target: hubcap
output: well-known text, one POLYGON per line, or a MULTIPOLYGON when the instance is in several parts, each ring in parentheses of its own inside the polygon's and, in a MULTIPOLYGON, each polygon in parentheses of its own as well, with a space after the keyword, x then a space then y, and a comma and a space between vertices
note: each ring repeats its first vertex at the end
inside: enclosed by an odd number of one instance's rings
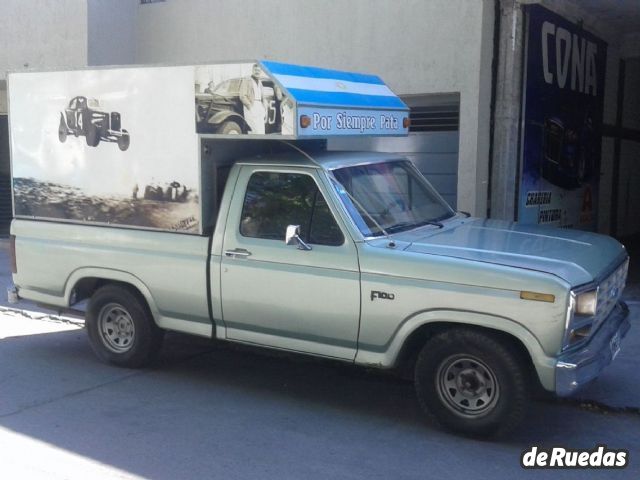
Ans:
POLYGON ((105 346, 114 353, 122 353, 126 352, 132 348, 135 335, 135 325, 129 313, 121 304, 110 303, 101 308, 98 318, 99 333, 105 346))
POLYGON ((454 355, 442 362, 436 376, 436 385, 438 393, 445 406, 456 414, 467 417, 473 417, 485 414, 494 407, 499 397, 499 385, 493 372, 486 364, 475 357, 470 355, 454 355))

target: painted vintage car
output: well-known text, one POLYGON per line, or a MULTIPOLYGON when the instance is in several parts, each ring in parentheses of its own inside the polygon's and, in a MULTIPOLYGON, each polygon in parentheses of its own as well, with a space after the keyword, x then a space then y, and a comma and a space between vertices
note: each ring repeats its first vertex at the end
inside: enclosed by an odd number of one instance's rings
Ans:
POLYGON ((567 190, 572 190, 581 187, 591 181, 596 172, 597 154, 595 148, 593 128, 590 117, 586 119, 579 132, 571 128, 567 128, 564 121, 556 116, 545 119, 543 130, 543 144, 542 175, 548 182, 567 190))
MULTIPOLYGON (((241 134, 250 133, 250 129, 244 118, 243 108, 239 94, 242 78, 233 78, 224 81, 215 86, 212 91, 196 94, 196 123, 198 133, 235 134, 241 134)), ((275 94, 273 80, 263 79, 261 81, 267 113, 265 121, 265 133, 279 132, 280 124, 280 109, 275 94)))
POLYGON ((130 144, 130 133, 122 128, 120 112, 106 112, 101 109, 100 102, 96 99, 83 96, 76 96, 70 100, 68 106, 60 114, 58 133, 58 138, 60 142, 64 143, 69 135, 77 136, 84 136, 88 146, 97 147, 101 141, 116 143, 121 151, 126 151, 130 144))

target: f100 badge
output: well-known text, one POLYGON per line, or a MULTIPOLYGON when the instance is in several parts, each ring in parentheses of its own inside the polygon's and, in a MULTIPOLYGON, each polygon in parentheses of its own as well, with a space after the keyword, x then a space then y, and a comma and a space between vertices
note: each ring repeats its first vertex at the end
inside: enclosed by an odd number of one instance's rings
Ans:
POLYGON ((395 295, 396 294, 379 291, 371 291, 371 301, 373 301, 377 298, 378 299, 389 300, 393 300, 395 299, 395 295))

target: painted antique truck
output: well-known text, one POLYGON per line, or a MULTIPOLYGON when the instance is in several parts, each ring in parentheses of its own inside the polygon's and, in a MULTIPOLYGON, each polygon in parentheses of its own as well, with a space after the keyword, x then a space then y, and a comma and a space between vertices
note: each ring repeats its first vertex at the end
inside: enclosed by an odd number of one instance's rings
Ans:
POLYGON ((411 372, 417 397, 424 410, 447 428, 471 435, 499 435, 511 430, 525 416, 530 397, 538 387, 565 397, 595 378, 616 355, 629 326, 626 306, 620 301, 629 261, 624 247, 612 238, 582 231, 552 229, 470 217, 451 208, 409 160, 398 154, 329 151, 325 139, 339 135, 406 135, 408 109, 377 77, 263 61, 260 68, 293 104, 293 134, 237 135, 196 134, 193 83, 219 82, 245 75, 259 88, 260 79, 251 78, 252 64, 114 69, 94 71, 10 74, 9 81, 15 218, 12 225, 14 295, 65 310, 87 300, 86 325, 91 346, 101 360, 123 367, 142 367, 156 358, 167 330, 328 358, 369 367, 411 372), (101 159, 96 148, 74 149, 56 139, 58 100, 77 95, 86 84, 86 94, 124 99, 120 107, 137 139, 125 153, 109 149, 101 159), (135 187, 150 180, 172 181, 195 186, 187 202, 157 202, 137 196, 135 187), (31 111, 29 101, 48 108, 40 126, 22 111, 31 111), (147 115, 158 101, 153 89, 165 92, 164 116, 147 115), (50 92, 51 85, 60 85, 61 92, 50 92))

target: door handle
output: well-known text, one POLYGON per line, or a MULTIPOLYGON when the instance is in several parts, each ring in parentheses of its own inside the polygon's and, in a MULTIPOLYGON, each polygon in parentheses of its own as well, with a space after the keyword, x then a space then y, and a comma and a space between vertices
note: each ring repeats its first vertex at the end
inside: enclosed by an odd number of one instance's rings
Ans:
POLYGON ((252 253, 245 249, 240 248, 236 248, 236 249, 229 250, 225 250, 224 252, 225 256, 235 258, 245 258, 251 255, 251 254, 252 253))

